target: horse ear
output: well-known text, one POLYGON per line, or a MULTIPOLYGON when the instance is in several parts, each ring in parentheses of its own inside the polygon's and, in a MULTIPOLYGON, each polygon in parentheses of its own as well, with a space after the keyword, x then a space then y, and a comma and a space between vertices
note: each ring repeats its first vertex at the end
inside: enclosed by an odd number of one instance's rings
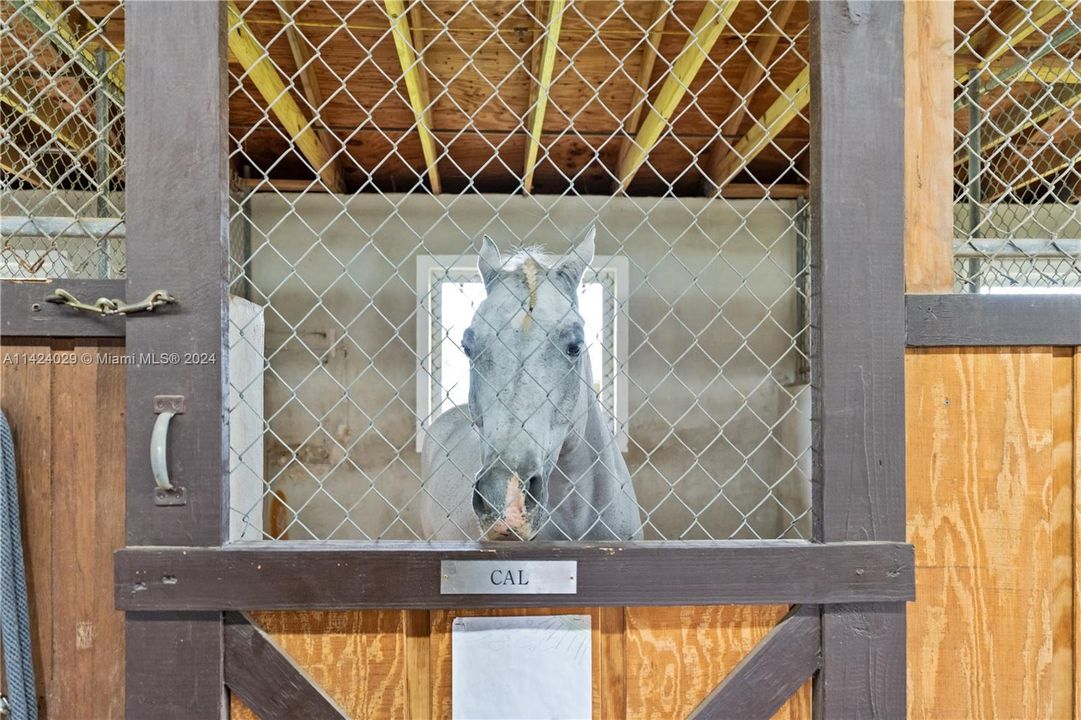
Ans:
POLYGON ((497 278, 502 265, 502 259, 499 251, 495 244, 489 236, 484 235, 478 257, 478 271, 482 277, 487 291, 497 278))
POLYGON ((593 224, 588 230, 583 240, 569 252, 566 258, 560 263, 559 270, 570 280, 572 287, 576 289, 580 283, 585 272, 589 267, 594 257, 595 249, 595 242, 596 228, 593 224))

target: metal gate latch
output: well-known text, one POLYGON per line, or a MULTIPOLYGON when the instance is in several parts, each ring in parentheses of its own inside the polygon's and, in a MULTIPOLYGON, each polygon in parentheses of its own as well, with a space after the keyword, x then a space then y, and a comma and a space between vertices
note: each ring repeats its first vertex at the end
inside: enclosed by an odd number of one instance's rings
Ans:
POLYGON ((92 304, 82 302, 69 292, 61 288, 56 288, 52 294, 45 298, 46 302, 67 306, 77 310, 89 312, 102 316, 124 315, 139 312, 151 312, 158 307, 177 303, 177 299, 166 290, 156 290, 152 292, 141 302, 130 304, 121 299, 99 298, 92 304))

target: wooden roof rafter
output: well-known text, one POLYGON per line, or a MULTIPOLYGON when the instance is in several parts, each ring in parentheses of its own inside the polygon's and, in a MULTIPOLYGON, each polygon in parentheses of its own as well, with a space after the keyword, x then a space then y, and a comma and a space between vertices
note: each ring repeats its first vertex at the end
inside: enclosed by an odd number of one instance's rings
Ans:
POLYGON ((312 123, 300 108, 267 50, 250 30, 234 1, 230 0, 228 6, 229 20, 228 43, 231 54, 241 65, 266 102, 268 111, 272 112, 285 129, 295 147, 308 162, 323 183, 334 192, 342 192, 344 188, 337 156, 331 155, 316 133, 312 123))
POLYGON ((722 33, 738 4, 738 0, 708 0, 684 46, 670 67, 655 101, 651 103, 647 115, 641 124, 629 149, 619 162, 616 175, 618 179, 619 189, 625 192, 668 126, 671 117, 722 33))
MULTIPOLYGON (((638 129, 642 114, 648 102, 652 76, 668 16, 673 6, 674 0, 654 0, 654 6, 650 21, 646 29, 649 31, 642 49, 638 72, 630 106, 631 110, 624 121, 623 128, 624 135, 620 144, 617 167, 621 167, 631 146, 633 137, 638 129)), ((613 181, 613 192, 620 191, 621 185, 616 177, 613 181)))
POLYGON ((732 146, 732 150, 715 167, 711 168, 708 178, 711 188, 710 195, 714 196, 756 157, 771 144, 790 122, 806 108, 810 99, 810 69, 807 65, 789 84, 766 110, 760 118, 756 118, 751 128, 732 146))
POLYGON ((416 18, 416 9, 421 0, 413 0, 408 12, 404 0, 383 0, 389 17, 396 50, 405 82, 409 105, 412 110, 432 193, 440 194, 442 187, 437 165, 441 150, 439 142, 432 130, 431 111, 427 73, 423 61, 422 47, 418 49, 417 40, 423 38, 411 26, 411 17, 416 18))
POLYGON ((999 161, 991 166, 988 177, 993 180, 983 199, 989 203, 997 202, 1008 194, 1042 181, 1049 177, 1075 171, 1081 161, 1081 119, 1074 113, 1061 118, 1053 119, 1034 132, 1032 142, 1002 156, 999 161))
POLYGON ((109 59, 109 66, 104 77, 104 88, 111 101, 120 107, 124 107, 125 66, 118 53, 100 41, 88 39, 75 31, 67 16, 77 5, 73 4, 63 5, 55 0, 10 0, 14 9, 34 26, 43 37, 47 38, 60 53, 75 63, 91 78, 97 78, 99 74, 94 50, 104 48, 109 59))
POLYGON ((316 119, 321 124, 316 133, 329 155, 334 156, 336 140, 332 134, 320 120, 323 97, 315 71, 314 56, 296 21, 298 9, 295 0, 274 0, 284 26, 289 47, 294 60, 302 92, 316 119))
POLYGON ((91 153, 98 140, 97 134, 88 121, 76 108, 68 109, 46 92, 41 91, 29 78, 13 78, 0 91, 0 101, 9 106, 24 117, 38 125, 48 133, 54 136, 74 152, 75 157, 92 160, 91 153))
POLYGON ((725 139, 736 135, 740 130, 754 98, 770 66, 770 62, 796 4, 795 0, 776 0, 766 18, 778 28, 779 34, 775 35, 768 34, 761 37, 756 41, 752 53, 753 60, 748 65, 741 79, 727 117, 720 130, 720 137, 713 143, 705 169, 704 190, 707 195, 716 191, 712 178, 721 175, 721 166, 732 153, 725 139))
POLYGON ((536 6, 536 17, 539 19, 543 7, 547 6, 547 12, 544 17, 544 28, 541 34, 542 42, 534 42, 531 64, 532 79, 526 125, 528 136, 526 146, 522 178, 522 188, 524 193, 528 194, 532 192, 534 174, 539 154, 545 114, 549 101, 566 0, 539 0, 536 6))
POLYGON ((1079 0, 1038 0, 1037 2, 1019 3, 1012 8, 1006 16, 988 24, 977 33, 970 43, 975 50, 979 59, 974 67, 957 69, 954 74, 958 82, 965 82, 973 77, 977 77, 993 63, 1066 10, 1070 10, 1079 0))
MULTIPOLYGON (((1037 127, 1049 119, 1062 113, 1070 114, 1081 102, 1081 85, 1076 84, 1056 83, 1048 88, 1041 88, 1036 92, 1015 102, 1005 110, 989 119, 980 126, 981 137, 980 148, 981 154, 985 154, 1024 131, 1037 127), (1029 98, 1034 99, 1030 106, 1029 98)), ((967 162, 968 154, 962 150, 954 160, 954 166, 960 166, 967 162)))
POLYGON ((27 168, 25 160, 21 153, 17 150, 15 143, 10 141, 11 128, 4 128, 4 134, 0 139, 4 140, 0 144, 0 170, 19 178, 34 187, 39 187, 43 184, 44 180, 38 173, 36 168, 27 168))

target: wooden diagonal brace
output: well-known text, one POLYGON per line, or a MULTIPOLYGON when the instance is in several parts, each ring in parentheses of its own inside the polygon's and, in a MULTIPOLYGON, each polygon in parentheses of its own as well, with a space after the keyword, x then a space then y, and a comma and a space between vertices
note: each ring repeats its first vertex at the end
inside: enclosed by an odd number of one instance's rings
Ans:
POLYGON ((285 720, 299 718, 310 720, 346 720, 347 714, 261 630, 240 613, 226 613, 224 620, 224 680, 227 687, 238 696, 263 720, 285 720))

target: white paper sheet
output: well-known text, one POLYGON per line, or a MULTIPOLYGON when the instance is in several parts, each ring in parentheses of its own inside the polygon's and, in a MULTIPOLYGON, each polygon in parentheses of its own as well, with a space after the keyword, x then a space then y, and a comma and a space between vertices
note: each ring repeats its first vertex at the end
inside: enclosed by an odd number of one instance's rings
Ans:
POLYGON ((454 720, 591 720, 591 650, 590 619, 589 615, 560 615, 555 616, 499 617, 463 617, 455 619, 452 626, 452 716, 454 720))

